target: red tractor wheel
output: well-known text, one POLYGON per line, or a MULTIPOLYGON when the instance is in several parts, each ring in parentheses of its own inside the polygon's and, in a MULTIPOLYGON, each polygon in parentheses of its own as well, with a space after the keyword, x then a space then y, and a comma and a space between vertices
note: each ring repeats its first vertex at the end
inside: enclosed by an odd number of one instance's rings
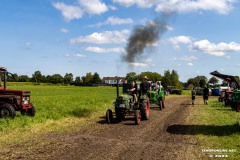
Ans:
POLYGON ((109 125, 111 122, 112 124, 113 118, 112 110, 108 109, 106 113, 106 121, 109 125))
POLYGON ((134 116, 136 116, 134 118, 136 126, 137 125, 139 125, 141 120, 141 115, 140 110, 135 110, 134 116))
POLYGON ((147 120, 149 119, 150 111, 150 105, 149 100, 144 100, 142 104, 143 105, 142 108, 141 113, 142 111, 142 119, 147 120))

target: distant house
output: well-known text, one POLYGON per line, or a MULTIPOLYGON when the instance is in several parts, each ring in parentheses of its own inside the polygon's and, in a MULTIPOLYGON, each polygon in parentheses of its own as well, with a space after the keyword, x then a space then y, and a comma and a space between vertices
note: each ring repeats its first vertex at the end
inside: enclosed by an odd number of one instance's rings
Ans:
POLYGON ((127 79, 126 77, 103 77, 102 82, 103 83, 109 85, 116 85, 117 83, 117 78, 118 80, 120 85, 124 83, 126 83, 127 79))

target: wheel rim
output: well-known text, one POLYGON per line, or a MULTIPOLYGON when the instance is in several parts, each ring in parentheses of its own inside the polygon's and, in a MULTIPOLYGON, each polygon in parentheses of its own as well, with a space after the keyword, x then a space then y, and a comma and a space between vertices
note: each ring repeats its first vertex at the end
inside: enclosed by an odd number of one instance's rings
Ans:
POLYGON ((139 124, 141 120, 141 116, 140 112, 138 112, 137 117, 137 123, 139 124))
POLYGON ((148 118, 150 110, 149 100, 146 104, 146 115, 148 118))
POLYGON ((4 107, 1 111, 1 115, 2 117, 6 117, 10 116, 9 110, 5 108, 4 107))

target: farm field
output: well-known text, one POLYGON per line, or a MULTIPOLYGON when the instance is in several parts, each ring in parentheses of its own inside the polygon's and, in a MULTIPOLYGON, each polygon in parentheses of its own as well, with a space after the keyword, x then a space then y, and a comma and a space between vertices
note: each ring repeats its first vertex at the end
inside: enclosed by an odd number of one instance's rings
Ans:
POLYGON ((19 112, 15 119, 1 119, 0 129, 0 159, 105 159, 206 159, 212 156, 228 156, 228 159, 239 159, 240 143, 239 113, 232 111, 230 107, 224 107, 223 103, 217 102, 217 97, 210 97, 209 105, 203 105, 202 98, 198 97, 194 108, 191 104, 190 96, 186 95, 180 96, 176 95, 167 96, 166 104, 166 108, 160 111, 156 108, 151 108, 150 120, 141 122, 137 127, 132 120, 128 120, 115 124, 106 124, 104 115, 107 109, 112 107, 116 95, 116 91, 114 87, 83 87, 61 86, 34 86, 30 85, 14 86, 8 88, 15 89, 31 90, 31 102, 37 107, 36 117, 21 116, 19 112), (209 149, 228 150, 228 152, 218 153, 209 152, 209 149))

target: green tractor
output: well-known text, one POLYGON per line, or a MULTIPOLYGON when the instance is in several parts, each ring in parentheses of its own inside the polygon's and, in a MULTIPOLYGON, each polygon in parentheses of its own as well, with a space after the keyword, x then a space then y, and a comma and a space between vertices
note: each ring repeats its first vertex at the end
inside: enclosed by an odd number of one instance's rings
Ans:
POLYGON ((143 94, 144 95, 139 96, 137 101, 135 100, 134 102, 134 97, 131 95, 125 94, 119 95, 119 87, 117 83, 117 97, 114 103, 114 106, 115 112, 114 112, 110 109, 107 110, 106 115, 106 120, 108 124, 113 123, 116 119, 118 123, 119 122, 123 120, 128 116, 134 117, 134 121, 136 125, 140 124, 140 121, 143 120, 147 120, 149 119, 150 111, 150 105, 148 96, 143 94))
POLYGON ((162 85, 161 87, 161 82, 159 86, 157 89, 156 89, 149 91, 150 103, 156 105, 158 105, 160 110, 163 110, 161 109, 165 108, 165 95, 163 89, 162 85))
POLYGON ((231 106, 232 109, 238 112, 240 112, 240 90, 234 90, 233 93, 233 97, 232 101, 231 106))

